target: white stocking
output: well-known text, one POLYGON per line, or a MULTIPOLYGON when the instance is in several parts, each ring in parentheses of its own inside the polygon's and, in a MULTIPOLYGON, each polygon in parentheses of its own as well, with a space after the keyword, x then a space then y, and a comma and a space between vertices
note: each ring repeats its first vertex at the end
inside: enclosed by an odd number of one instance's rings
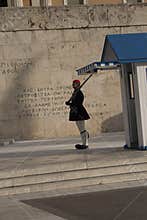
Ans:
POLYGON ((87 145, 88 147, 88 141, 89 135, 87 131, 85 129, 85 121, 84 120, 80 121, 82 120, 78 121, 76 121, 76 124, 80 132, 82 143, 83 145, 87 145))

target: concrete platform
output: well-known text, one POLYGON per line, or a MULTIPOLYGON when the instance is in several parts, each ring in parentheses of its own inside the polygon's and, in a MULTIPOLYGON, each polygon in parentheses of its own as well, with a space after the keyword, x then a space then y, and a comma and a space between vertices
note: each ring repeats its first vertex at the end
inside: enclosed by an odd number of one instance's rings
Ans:
POLYGON ((83 150, 76 150, 73 145, 81 141, 77 138, 63 139, 55 139, 35 141, 21 141, 0 147, 0 195, 3 196, 28 193, 48 191, 54 191, 68 189, 76 187, 84 187, 94 185, 104 185, 114 183, 119 183, 131 181, 146 181, 147 177, 147 151, 128 150, 124 150, 123 146, 125 143, 123 133, 108 133, 90 139, 89 149, 83 150))
POLYGON ((5 219, 9 220, 17 219, 21 220, 30 219, 56 220, 63 219, 55 215, 28 205, 23 203, 22 200, 27 200, 39 198, 44 198, 81 193, 104 191, 115 189, 128 188, 147 185, 147 151, 128 150, 124 150, 122 146, 125 144, 123 133, 110 133, 97 136, 90 139, 89 149, 85 150, 78 150, 74 149, 74 144, 79 143, 80 139, 79 138, 57 139, 34 141, 20 141, 0 147, 0 212, 1 220, 5 219))

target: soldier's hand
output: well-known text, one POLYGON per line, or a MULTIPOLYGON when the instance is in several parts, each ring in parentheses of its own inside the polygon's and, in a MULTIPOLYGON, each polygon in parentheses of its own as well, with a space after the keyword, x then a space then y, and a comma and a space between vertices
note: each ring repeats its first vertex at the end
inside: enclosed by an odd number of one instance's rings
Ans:
POLYGON ((66 101, 65 103, 66 105, 70 105, 70 101, 66 101))

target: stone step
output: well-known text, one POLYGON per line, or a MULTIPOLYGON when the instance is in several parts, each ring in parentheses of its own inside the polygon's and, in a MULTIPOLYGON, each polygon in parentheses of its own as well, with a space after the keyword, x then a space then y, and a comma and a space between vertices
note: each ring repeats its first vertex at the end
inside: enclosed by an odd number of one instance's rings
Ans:
POLYGON ((97 177, 115 175, 120 174, 131 173, 146 172, 147 170, 147 163, 142 163, 138 164, 134 164, 126 165, 119 166, 121 165, 98 168, 88 168, 72 170, 58 171, 54 172, 50 172, 46 173, 46 168, 44 173, 42 169, 42 172, 38 173, 38 170, 36 169, 33 174, 29 172, 22 175, 14 177, 0 179, 0 189, 6 187, 11 187, 25 185, 39 184, 41 183, 63 181, 82 178, 86 178, 97 177))
POLYGON ((132 167, 143 164, 146 166, 147 162, 147 158, 146 156, 144 157, 132 158, 130 159, 122 157, 114 160, 112 159, 107 160, 91 159, 92 158, 86 159, 81 159, 81 158, 77 160, 75 159, 72 161, 66 161, 66 160, 54 162, 44 165, 38 165, 34 164, 34 165, 29 167, 21 165, 22 166, 17 167, 17 166, 13 169, 5 169, 5 171, 0 170, 0 180, 3 179, 7 179, 20 177, 27 176, 35 175, 50 174, 62 172, 73 171, 87 170, 94 169, 102 169, 102 170, 111 168, 116 167, 124 167, 124 169, 128 167, 132 167))
POLYGON ((19 151, 13 147, 14 149, 2 147, 0 154, 0 195, 3 196, 5 195, 20 194, 32 192, 49 191, 61 189, 79 187, 93 185, 97 185, 113 183, 117 183, 131 181, 138 181, 143 180, 147 181, 147 157, 146 152, 140 151, 124 151, 124 149, 119 147, 115 148, 100 149, 95 147, 91 149, 80 151, 75 151, 75 149, 67 149, 57 146, 56 149, 52 149, 41 146, 37 147, 37 151, 35 151, 36 147, 34 147, 22 146, 19 151))
POLYGON ((42 183, 28 185, 24 185, 11 187, 7 187, 0 189, 0 196, 14 195, 19 194, 34 192, 52 191, 53 190, 63 189, 67 188, 67 189, 75 187, 81 187, 86 186, 99 185, 113 183, 119 183, 133 181, 137 180, 140 181, 145 180, 143 181, 147 182, 147 172, 140 172, 136 173, 128 173, 105 176, 95 177, 87 178, 89 177, 84 178, 74 179, 67 180, 54 182, 42 183))
POLYGON ((82 186, 95 185, 121 182, 138 180, 143 180, 147 181, 147 163, 139 163, 133 164, 126 165, 109 166, 105 167, 89 168, 86 167, 82 169, 70 170, 59 171, 46 173, 43 172, 38 174, 36 168, 36 174, 34 168, 34 174, 25 172, 25 175, 21 175, 8 178, 0 178, 0 196, 23 193, 36 192, 57 189, 76 187, 82 186))

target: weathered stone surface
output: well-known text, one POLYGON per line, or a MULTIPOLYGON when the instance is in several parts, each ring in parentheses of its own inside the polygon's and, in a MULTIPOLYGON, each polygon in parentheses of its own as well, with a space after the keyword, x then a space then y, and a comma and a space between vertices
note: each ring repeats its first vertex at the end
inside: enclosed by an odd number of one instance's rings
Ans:
MULTIPOLYGON (((119 5, 117 6, 96 6, 90 7, 86 6, 74 7, 27 8, 0 8, 0 15, 1 18, 0 23, 0 138, 28 139, 71 136, 79 134, 74 123, 68 122, 68 114, 69 110, 64 103, 70 97, 72 90, 71 84, 73 79, 77 78, 76 69, 100 59, 106 34, 136 32, 147 32, 146 17, 147 6, 135 5, 119 5)), ((107 131, 116 131, 123 130, 120 87, 119 84, 119 72, 115 71, 96 73, 85 86, 83 89, 85 96, 85 105, 92 118, 87 122, 87 127, 91 135, 107 131)), ((82 82, 86 76, 80 76, 79 78, 82 82)))
MULTIPOLYGON (((14 137, 19 139, 24 138, 37 138, 75 135, 77 132, 74 123, 68 122, 68 114, 69 110, 64 103, 70 97, 72 90, 71 84, 73 79, 77 77, 75 70, 79 67, 86 64, 91 61, 92 55, 96 55, 92 59, 96 59, 100 49, 99 47, 102 43, 102 38, 98 37, 99 33, 95 30, 67 30, 66 32, 62 30, 53 32, 49 31, 13 32, 0 33, 1 50, 0 69, 0 86, 1 90, 0 107, 0 120, 1 128, 0 133, 2 137, 14 137), (98 38, 101 43, 97 44, 98 38)), ((83 89, 85 96, 85 105, 91 116, 91 120, 87 123, 91 134, 95 134, 101 130, 102 122, 114 114, 118 114, 121 110, 119 85, 119 75, 113 72, 108 74, 96 74, 83 89), (117 101, 113 98, 117 93, 117 101)), ((85 77, 81 76, 80 78, 81 82, 85 77)), ((103 131, 107 130, 105 127, 103 131)))
POLYGON ((120 27, 128 25, 146 25, 147 21, 147 4, 131 5, 125 5, 122 4, 118 5, 113 5, 77 6, 73 6, 67 7, 69 6, 59 7, 41 7, 19 8, 0 8, 0 15, 1 19, 0 24, 0 31, 7 31, 30 30, 41 30, 68 29, 77 28, 100 27, 105 27, 120 26, 120 27))

